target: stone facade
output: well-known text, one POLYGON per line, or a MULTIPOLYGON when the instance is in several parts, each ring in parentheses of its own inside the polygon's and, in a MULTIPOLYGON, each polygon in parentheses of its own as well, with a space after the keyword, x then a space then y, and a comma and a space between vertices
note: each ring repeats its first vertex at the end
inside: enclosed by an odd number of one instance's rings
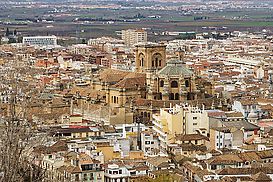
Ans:
POLYGON ((161 44, 142 44, 136 46, 136 72, 150 72, 162 69, 166 64, 166 46, 161 44))
POLYGON ((190 70, 186 68, 182 61, 176 60, 170 60, 164 68, 162 68, 159 72, 147 74, 148 97, 148 99, 165 100, 163 101, 170 100, 177 100, 181 101, 192 100, 197 99, 197 92, 199 92, 196 87, 195 78, 194 74, 190 70))

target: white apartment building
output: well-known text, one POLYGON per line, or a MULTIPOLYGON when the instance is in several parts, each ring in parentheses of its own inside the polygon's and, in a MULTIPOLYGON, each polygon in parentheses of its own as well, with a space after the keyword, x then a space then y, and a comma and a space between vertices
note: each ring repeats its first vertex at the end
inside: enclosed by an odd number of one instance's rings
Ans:
POLYGON ((107 164, 109 165, 105 166, 105 181, 108 182, 125 182, 129 181, 130 173, 126 167, 125 165, 111 164, 107 164))
POLYGON ((47 47, 53 47, 57 46, 57 37, 55 36, 34 36, 30 37, 23 37, 23 44, 26 45, 38 46, 47 47))
POLYGON ((148 42, 147 41, 147 32, 141 29, 136 30, 132 29, 127 29, 129 30, 122 30, 122 40, 124 40, 125 44, 128 46, 132 46, 138 43, 148 42))
POLYGON ((158 149, 159 149, 159 144, 158 137, 157 137, 155 132, 153 132, 150 130, 146 130, 141 132, 141 148, 143 151, 145 156, 154 156, 155 154, 155 150, 158 149))

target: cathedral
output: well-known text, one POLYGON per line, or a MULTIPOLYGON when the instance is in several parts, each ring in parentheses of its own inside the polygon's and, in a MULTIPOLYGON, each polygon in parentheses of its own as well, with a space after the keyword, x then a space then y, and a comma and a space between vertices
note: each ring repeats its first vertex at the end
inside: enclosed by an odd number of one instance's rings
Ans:
MULTIPOLYGON (((100 104, 106 107, 109 107, 109 119, 111 124, 131 123, 135 121, 136 116, 141 116, 146 121, 150 121, 152 114, 159 112, 160 108, 166 107, 172 104, 193 101, 198 101, 213 96, 213 84, 210 82, 202 78, 195 75, 192 71, 188 69, 186 65, 183 61, 184 52, 178 49, 176 56, 179 58, 167 60, 166 57, 166 46, 163 44, 148 43, 150 44, 140 44, 136 46, 135 72, 130 72, 111 69, 106 69, 101 71, 97 74, 92 76, 92 80, 89 87, 81 91, 82 93, 80 99, 93 97, 91 100, 93 104, 100 104)), ((87 100, 78 102, 84 107, 90 108, 90 101, 87 100)), ((76 90, 75 93, 80 92, 76 90)))
POLYGON ((175 101, 179 101, 183 102, 189 100, 194 100, 204 98, 206 94, 211 96, 213 93, 213 85, 209 82, 204 83, 204 79, 203 81, 195 75, 192 71, 188 69, 183 61, 183 54, 182 50, 178 51, 178 59, 172 59, 168 61, 166 59, 166 46, 159 44, 145 44, 136 46, 136 72, 146 73, 146 91, 147 93, 146 98, 150 100, 175 101))

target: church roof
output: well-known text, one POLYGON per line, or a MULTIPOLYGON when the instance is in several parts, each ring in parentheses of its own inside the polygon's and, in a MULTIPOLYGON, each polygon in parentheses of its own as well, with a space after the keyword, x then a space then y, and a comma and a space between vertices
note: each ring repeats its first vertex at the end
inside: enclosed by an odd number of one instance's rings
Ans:
POLYGON ((131 73, 131 72, 122 71, 118 70, 110 69, 106 69, 101 72, 100 73, 99 78, 100 78, 102 82, 117 82, 121 80, 127 75, 131 73))
POLYGON ((192 76, 193 74, 193 72, 188 69, 183 63, 182 61, 178 60, 170 60, 170 61, 166 63, 168 64, 157 73, 160 75, 164 75, 177 76, 181 75, 186 76, 192 76))
POLYGON ((117 83, 117 84, 114 85, 114 87, 118 88, 122 88, 129 89, 129 88, 133 89, 137 89, 138 87, 143 88, 141 87, 145 87, 146 78, 144 77, 138 77, 133 78, 125 78, 117 83))

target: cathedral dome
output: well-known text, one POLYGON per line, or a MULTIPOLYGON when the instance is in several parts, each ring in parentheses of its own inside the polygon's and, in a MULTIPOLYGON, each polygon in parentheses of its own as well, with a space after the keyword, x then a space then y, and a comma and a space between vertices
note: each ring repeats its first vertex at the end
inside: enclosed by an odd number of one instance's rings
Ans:
POLYGON ((168 61, 166 66, 161 69, 158 73, 160 75, 178 76, 180 75, 187 76, 192 76, 193 74, 193 72, 188 69, 183 63, 181 60, 171 60, 169 61, 168 61))

